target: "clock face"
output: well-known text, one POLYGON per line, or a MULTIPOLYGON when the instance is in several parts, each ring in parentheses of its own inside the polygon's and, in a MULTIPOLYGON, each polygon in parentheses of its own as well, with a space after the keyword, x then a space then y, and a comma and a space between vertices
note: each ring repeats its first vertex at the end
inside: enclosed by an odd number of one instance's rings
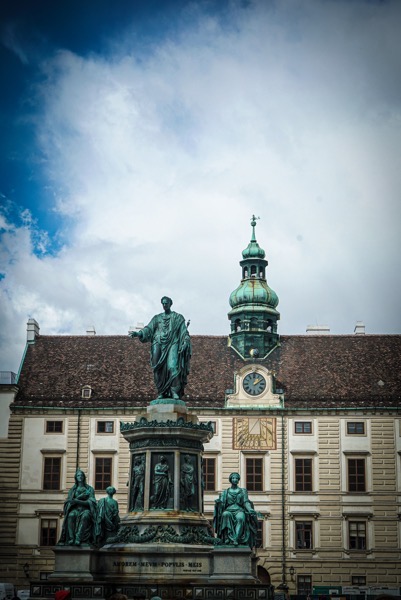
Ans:
POLYGON ((246 450, 262 450, 266 451, 276 448, 276 422, 275 418, 259 417, 240 417, 234 418, 233 427, 233 449, 246 450))
POLYGON ((243 385, 245 392, 253 396, 259 395, 265 390, 266 386, 266 380, 263 375, 257 372, 253 372, 246 375, 243 381, 243 385))

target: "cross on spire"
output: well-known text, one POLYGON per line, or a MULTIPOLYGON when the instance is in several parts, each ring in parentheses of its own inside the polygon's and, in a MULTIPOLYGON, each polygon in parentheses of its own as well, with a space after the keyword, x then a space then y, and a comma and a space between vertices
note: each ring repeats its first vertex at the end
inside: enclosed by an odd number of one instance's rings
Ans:
POLYGON ((256 217, 253 213, 251 220, 252 232, 252 236, 251 241, 256 241, 255 232, 256 221, 260 219, 260 217, 256 217))

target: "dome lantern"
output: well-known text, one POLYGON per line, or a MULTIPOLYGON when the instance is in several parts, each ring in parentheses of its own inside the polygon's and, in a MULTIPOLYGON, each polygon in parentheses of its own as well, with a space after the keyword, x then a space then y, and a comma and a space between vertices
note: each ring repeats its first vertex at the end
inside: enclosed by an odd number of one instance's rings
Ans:
POLYGON ((257 218, 253 215, 251 220, 252 232, 251 239, 246 249, 242 253, 243 258, 240 262, 242 273, 241 283, 231 294, 229 300, 231 307, 228 317, 231 323, 231 331, 230 338, 231 346, 245 359, 264 358, 278 343, 277 325, 280 315, 276 308, 279 302, 277 294, 268 286, 266 279, 266 269, 268 262, 265 258, 265 252, 259 245, 256 239, 255 230, 257 218))

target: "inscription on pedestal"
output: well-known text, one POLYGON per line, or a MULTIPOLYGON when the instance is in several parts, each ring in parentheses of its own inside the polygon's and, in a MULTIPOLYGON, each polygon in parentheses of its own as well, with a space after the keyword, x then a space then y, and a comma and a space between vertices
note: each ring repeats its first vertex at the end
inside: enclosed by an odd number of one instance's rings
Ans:
POLYGON ((207 561, 185 561, 163 560, 154 561, 134 560, 115 560, 113 563, 114 570, 121 573, 121 569, 132 568, 136 570, 140 569, 142 573, 154 573, 154 569, 173 569, 177 574, 177 570, 183 573, 208 573, 208 568, 209 566, 207 561))
POLYGON ((168 569, 176 574, 187 573, 208 574, 209 570, 209 562, 200 560, 169 560, 164 560, 114 560, 112 564, 114 571, 118 573, 129 571, 137 573, 139 569, 142 574, 156 575, 161 571, 165 572, 165 569, 168 569))

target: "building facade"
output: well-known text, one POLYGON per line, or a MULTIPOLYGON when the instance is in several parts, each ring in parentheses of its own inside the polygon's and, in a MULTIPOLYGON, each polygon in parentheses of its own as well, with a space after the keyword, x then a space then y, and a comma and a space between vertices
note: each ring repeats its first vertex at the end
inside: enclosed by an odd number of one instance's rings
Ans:
MULTIPOLYGON (((352 336, 316 332, 294 336, 278 335, 278 297, 267 283, 265 254, 256 241, 254 219, 251 240, 242 255, 240 284, 230 297, 229 336, 192 336, 191 371, 183 399, 202 421, 212 422, 215 436, 204 446, 204 514, 212 521, 215 498, 228 486, 230 472, 239 472, 259 515, 258 555, 260 577, 292 595, 358 595, 401 594, 401 335, 366 335, 360 323, 352 336)), ((84 470, 99 499, 108 485, 114 485, 122 516, 127 510, 130 470, 128 445, 120 433, 120 422, 132 421, 155 395, 147 347, 127 336, 101 336, 91 332, 82 336, 42 336, 34 319, 28 320, 27 343, 19 375, 3 373, 0 382, 0 471, 2 475, 2 499, 0 579, 25 588, 30 580, 46 579, 54 568, 53 547, 60 535, 63 505, 78 466, 84 470)))

